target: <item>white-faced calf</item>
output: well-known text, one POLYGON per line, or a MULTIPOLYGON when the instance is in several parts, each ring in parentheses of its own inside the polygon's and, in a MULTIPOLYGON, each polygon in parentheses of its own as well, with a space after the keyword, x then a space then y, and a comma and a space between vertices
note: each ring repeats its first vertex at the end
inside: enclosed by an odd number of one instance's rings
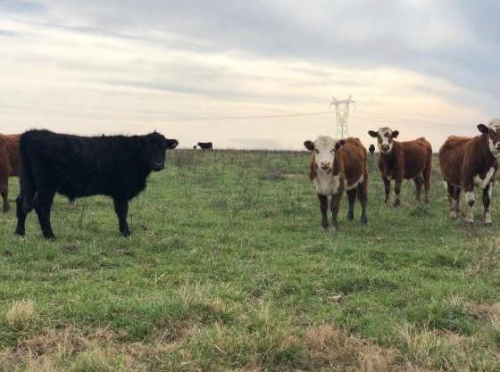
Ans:
POLYGON ((352 220, 354 216, 354 204, 357 196, 360 202, 362 210, 361 217, 361 223, 366 224, 367 220, 366 212, 368 176, 366 161, 367 151, 357 138, 348 138, 344 140, 336 140, 328 136, 319 136, 314 142, 309 140, 304 142, 304 146, 312 153, 309 168, 309 177, 313 184, 319 200, 321 215, 321 224, 326 230, 329 224, 327 214, 329 204, 332 215, 332 224, 334 229, 338 229, 338 212, 342 195, 345 189, 347 193, 349 204, 348 219, 352 220))
POLYGON ((488 125, 479 124, 478 128, 481 134, 472 138, 467 137, 449 136, 439 151, 439 159, 443 177, 447 185, 448 197, 450 204, 450 218, 457 218, 459 214, 459 203, 461 190, 464 190, 467 207, 465 221, 469 223, 474 223, 473 208, 475 203, 474 190, 475 185, 482 190, 482 198, 484 209, 484 223, 488 225, 492 223, 490 207, 492 186, 498 166, 497 160, 500 156, 500 119, 492 119, 488 125))
POLYGON ((401 184, 403 179, 413 179, 416 187, 416 199, 419 204, 420 200, 422 186, 424 186, 425 194, 424 203, 429 203, 428 196, 430 188, 430 180, 432 165, 432 148, 429 142, 423 137, 410 141, 400 142, 393 140, 399 136, 399 131, 385 127, 375 131, 368 131, 369 135, 378 139, 378 146, 380 151, 378 164, 384 184, 385 190, 385 202, 389 204, 391 186, 390 182, 392 178, 395 182, 395 200, 393 206, 398 207, 401 203, 400 198, 401 184))

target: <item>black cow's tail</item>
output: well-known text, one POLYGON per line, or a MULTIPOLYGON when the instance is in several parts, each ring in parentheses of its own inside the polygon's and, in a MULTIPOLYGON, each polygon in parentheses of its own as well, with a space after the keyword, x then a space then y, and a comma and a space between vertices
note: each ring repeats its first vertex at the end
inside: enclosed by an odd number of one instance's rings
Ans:
POLYGON ((36 187, 33 175, 33 171, 29 153, 27 147, 27 142, 29 139, 24 133, 20 138, 19 146, 20 154, 20 162, 21 166, 20 173, 20 191, 19 198, 23 205, 17 207, 21 207, 23 212, 26 213, 30 212, 34 206, 34 200, 36 192, 36 187))

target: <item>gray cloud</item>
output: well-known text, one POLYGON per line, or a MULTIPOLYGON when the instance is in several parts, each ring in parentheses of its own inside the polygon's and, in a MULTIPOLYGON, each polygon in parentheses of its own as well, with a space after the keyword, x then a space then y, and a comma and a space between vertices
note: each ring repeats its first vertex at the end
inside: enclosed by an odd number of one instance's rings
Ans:
POLYGON ((158 42, 163 38, 150 36, 156 31, 183 36, 178 45, 189 40, 198 40, 190 46, 215 51, 238 50, 259 55, 286 60, 307 60, 359 68, 390 66, 408 69, 446 79, 467 89, 488 92, 496 105, 496 86, 500 82, 496 72, 500 51, 498 47, 500 25, 496 20, 500 5, 483 0, 473 2, 445 0, 429 2, 391 1, 387 0, 374 2, 355 0, 348 2, 318 0, 305 2, 296 0, 250 1, 218 0, 216 6, 211 2, 200 0, 165 1, 155 0, 109 0, 105 1, 41 0, 52 20, 88 32, 108 32, 117 35, 142 38, 158 42))

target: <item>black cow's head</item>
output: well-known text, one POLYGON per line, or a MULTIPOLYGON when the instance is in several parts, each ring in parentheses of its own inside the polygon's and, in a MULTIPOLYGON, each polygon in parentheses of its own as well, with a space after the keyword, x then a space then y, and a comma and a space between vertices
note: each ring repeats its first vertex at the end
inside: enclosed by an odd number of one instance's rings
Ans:
POLYGON ((399 133, 397 130, 393 131, 388 127, 384 127, 379 129, 378 131, 374 131, 370 130, 368 132, 370 136, 378 139, 378 145, 379 149, 382 154, 389 154, 392 149, 393 143, 393 139, 398 137, 399 133))
POLYGON ((174 139, 168 139, 163 136, 155 131, 145 136, 144 143, 144 150, 143 154, 145 162, 149 165, 150 170, 155 171, 161 171, 164 167, 166 156, 165 151, 168 149, 174 149, 178 145, 178 141, 174 139))
POLYGON ((500 157, 500 119, 492 119, 488 125, 480 124, 477 126, 480 132, 488 136, 488 140, 489 150, 491 151, 492 155, 496 157, 500 157))

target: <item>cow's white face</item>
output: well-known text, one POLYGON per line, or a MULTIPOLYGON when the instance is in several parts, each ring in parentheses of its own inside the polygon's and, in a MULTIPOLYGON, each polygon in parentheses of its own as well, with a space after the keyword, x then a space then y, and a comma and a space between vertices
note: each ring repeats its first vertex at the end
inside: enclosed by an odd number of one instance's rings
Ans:
POLYGON ((327 172, 332 171, 335 159, 336 153, 341 147, 344 143, 344 140, 336 140, 331 137, 327 136, 319 136, 314 142, 310 141, 305 141, 304 144, 307 149, 313 152, 314 155, 314 159, 317 169, 327 172))
POLYGON ((494 157, 500 157, 500 119, 492 119, 487 126, 483 124, 479 124, 478 127, 479 131, 484 134, 487 134, 488 138, 488 143, 490 151, 494 157))
POLYGON ((378 131, 370 131, 368 132, 371 137, 377 138, 379 151, 383 154, 387 154, 391 152, 393 144, 393 139, 399 135, 399 131, 392 131, 389 127, 380 128, 378 131))

